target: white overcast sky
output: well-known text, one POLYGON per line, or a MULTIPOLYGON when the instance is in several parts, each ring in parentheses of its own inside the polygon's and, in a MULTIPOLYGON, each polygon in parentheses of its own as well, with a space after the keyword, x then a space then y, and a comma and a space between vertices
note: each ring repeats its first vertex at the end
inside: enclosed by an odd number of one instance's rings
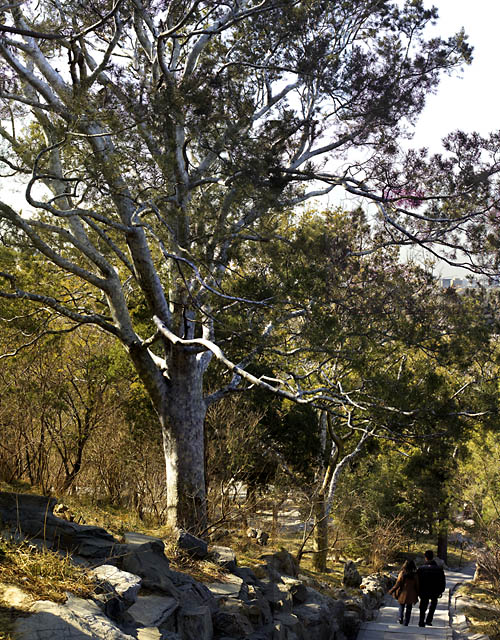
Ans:
POLYGON ((461 74, 442 78, 437 94, 428 96, 426 107, 419 120, 413 143, 418 146, 429 146, 433 151, 438 149, 440 140, 446 133, 458 129, 469 131, 478 131, 483 134, 500 129, 500 87, 499 83, 500 43, 500 0, 436 0, 432 2, 426 2, 426 6, 433 4, 438 8, 440 18, 434 30, 436 34, 446 37, 464 27, 470 43, 474 48, 472 65, 465 66, 461 74))
MULTIPOLYGON (((433 5, 438 8, 439 16, 436 26, 429 30, 429 35, 439 35, 445 39, 463 28, 469 37, 469 43, 474 47, 472 63, 464 67, 463 72, 455 73, 450 77, 443 75, 436 94, 428 96, 425 108, 418 121, 413 139, 408 145, 415 147, 428 147, 431 152, 438 152, 441 147, 441 140, 447 133, 459 129, 468 132, 476 131, 484 135, 500 129, 500 84, 498 80, 500 59, 500 0, 430 0, 426 0, 425 6, 429 7, 433 5)), ((451 267, 443 263, 437 263, 434 271, 444 277, 463 277, 469 273, 465 270, 451 267)), ((418 259, 424 256, 422 249, 414 249, 409 252, 418 259)))

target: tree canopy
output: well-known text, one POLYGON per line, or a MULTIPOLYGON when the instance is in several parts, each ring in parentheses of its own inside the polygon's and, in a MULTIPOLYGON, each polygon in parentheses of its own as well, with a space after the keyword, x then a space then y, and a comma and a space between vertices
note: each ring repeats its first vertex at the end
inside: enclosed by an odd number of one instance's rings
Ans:
POLYGON ((340 190, 374 206, 370 219, 372 235, 362 248, 347 242, 337 248, 345 259, 396 244, 419 243, 434 251, 440 244, 451 260, 481 267, 472 251, 480 245, 496 246, 497 238, 489 223, 497 216, 494 185, 498 139, 453 134, 447 140, 447 155, 428 159, 423 152, 399 153, 396 141, 409 130, 441 75, 471 61, 471 49, 463 32, 446 39, 426 37, 425 26, 437 18, 437 9, 426 9, 420 0, 399 3, 376 0, 325 2, 321 0, 169 0, 102 0, 94 2, 29 1, 4 7, 0 27, 2 164, 9 177, 20 176, 28 209, 18 210, 6 201, 0 202, 2 298, 23 304, 33 303, 44 317, 72 324, 95 324, 124 344, 157 412, 164 434, 170 521, 194 529, 204 527, 203 421, 208 404, 248 383, 300 402, 346 402, 336 382, 306 395, 297 377, 286 384, 250 374, 248 366, 291 318, 305 317, 314 301, 305 297, 298 281, 265 292, 260 273, 251 273, 266 243, 277 252, 287 240, 279 233, 283 216, 293 219, 297 207, 314 197, 340 190), (230 376, 211 395, 206 393, 203 376, 214 358, 230 376), (223 350, 247 326, 249 339, 238 364, 227 357, 223 350), (33 263, 31 275, 15 266, 29 246, 33 263), (67 274, 62 289, 56 274, 67 274), (466 254, 453 253, 465 244, 466 254))

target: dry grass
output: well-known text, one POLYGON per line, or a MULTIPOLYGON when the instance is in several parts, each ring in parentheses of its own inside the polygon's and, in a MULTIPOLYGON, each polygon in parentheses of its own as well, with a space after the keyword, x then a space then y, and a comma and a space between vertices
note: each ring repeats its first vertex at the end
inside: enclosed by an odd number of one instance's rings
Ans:
POLYGON ((92 594, 95 585, 84 569, 74 566, 68 556, 63 556, 46 549, 40 550, 27 542, 21 544, 5 543, 2 546, 4 553, 0 566, 0 581, 6 584, 15 585, 36 599, 46 599, 58 602, 65 602, 67 591, 81 597, 88 597, 92 594))
POLYGON ((483 634, 489 636, 490 640, 500 640, 500 594, 491 584, 484 582, 469 582, 459 588, 459 594, 467 597, 473 600, 475 604, 466 607, 464 613, 469 621, 470 625, 469 630, 473 633, 483 634))

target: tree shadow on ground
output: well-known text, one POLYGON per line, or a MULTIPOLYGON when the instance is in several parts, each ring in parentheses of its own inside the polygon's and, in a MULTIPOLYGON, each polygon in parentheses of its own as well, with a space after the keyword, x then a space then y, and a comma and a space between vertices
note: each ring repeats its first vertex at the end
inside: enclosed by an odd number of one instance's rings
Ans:
POLYGON ((15 607, 10 607, 0 603, 0 640, 14 640, 13 629, 16 620, 20 617, 28 615, 27 612, 15 607))

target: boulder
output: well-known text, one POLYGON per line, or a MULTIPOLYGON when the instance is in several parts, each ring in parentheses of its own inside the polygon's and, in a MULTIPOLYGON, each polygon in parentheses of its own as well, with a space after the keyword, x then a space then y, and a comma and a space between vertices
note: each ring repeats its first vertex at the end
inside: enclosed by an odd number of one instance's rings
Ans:
POLYGON ((354 611, 346 611, 343 618, 341 629, 344 634, 348 640, 355 640, 358 634, 361 624, 361 619, 358 613, 354 611))
POLYGON ((226 636, 234 638, 244 638, 251 634, 254 630, 253 626, 248 618, 248 617, 237 611, 222 607, 221 609, 215 612, 213 618, 214 630, 217 635, 222 637, 226 636))
POLYGON ((169 619, 173 616, 179 606, 177 599, 152 594, 150 595, 140 596, 135 603, 128 609, 128 615, 134 622, 135 626, 150 627, 159 627, 166 624, 168 626, 169 619))
POLYGON ((142 580, 138 576, 128 572, 119 570, 116 566, 104 564, 90 571, 97 583, 97 593, 110 594, 114 597, 118 598, 123 604, 123 610, 125 610, 135 602, 140 589, 142 580))
POLYGON ((293 603, 292 595, 285 585, 272 582, 262 584, 261 589, 264 596, 268 602, 273 612, 286 612, 290 613, 292 609, 293 603))
POLYGON ((238 598, 244 600, 249 598, 248 586, 242 579, 235 575, 229 574, 224 582, 207 583, 206 585, 214 597, 218 600, 222 598, 238 598))
POLYGON ((248 587, 249 595, 248 599, 246 603, 250 606, 255 606, 259 609, 262 622, 265 625, 271 623, 272 619, 272 613, 269 601, 265 598, 260 589, 250 585, 248 587))
POLYGON ((32 608, 33 614, 26 618, 20 618, 16 621, 14 629, 15 637, 19 640, 88 640, 95 638, 110 640, 134 640, 134 637, 125 633, 103 613, 97 604, 90 600, 86 600, 70 596, 65 604, 59 604, 48 601, 37 601, 32 608))
POLYGON ((184 607, 179 611, 177 619, 178 632, 183 640, 212 640, 213 636, 212 614, 208 606, 199 606, 197 607, 184 607))
POLYGON ((347 561, 344 566, 343 583, 346 587, 359 588, 361 584, 362 580, 361 576, 358 571, 356 563, 353 561, 347 561))
POLYGON ((179 530, 177 540, 177 546, 186 552, 193 558, 204 560, 208 555, 208 547, 207 542, 183 530, 179 530))
MULTIPOLYGON (((171 579, 170 573, 169 562, 164 553, 164 545, 162 541, 154 538, 144 542, 142 536, 122 546, 121 568, 126 571, 136 575, 142 578, 142 585, 147 588, 153 590, 158 589, 173 597, 179 597, 178 591, 171 579)), ((131 540, 130 535, 127 539, 131 540)))
POLYGON ((0 519, 3 524, 12 525, 21 533, 32 538, 41 538, 47 547, 59 550, 68 551, 88 559, 104 559, 113 556, 118 542, 102 528, 85 525, 80 525, 57 517, 52 513, 57 501, 53 498, 29 494, 23 494, 8 492, 0 492, 0 519))
POLYGON ((333 600, 327 596, 320 593, 307 586, 307 600, 302 604, 293 607, 292 613, 300 620, 305 630, 305 639, 313 638, 316 640, 329 640, 337 635, 344 616, 344 605, 342 601, 333 600))
POLYGON ((201 607, 206 607, 210 612, 214 612, 218 607, 217 602, 214 596, 205 584, 192 580, 192 582, 188 582, 178 587, 178 591, 180 602, 183 607, 190 607, 194 609, 201 607))
POLYGON ((298 565, 294 557, 289 552, 282 548, 280 551, 270 555, 263 555, 260 559, 265 561, 268 569, 273 569, 281 574, 283 574, 294 577, 297 577, 298 573, 298 565))
POLYGON ((257 584, 257 578, 254 572, 251 568, 247 567, 236 567, 232 573, 237 576, 241 578, 245 583, 253 585, 257 584))
POLYGON ((296 615, 282 612, 275 615, 274 620, 282 624, 285 629, 285 636, 287 640, 310 640, 310 636, 306 636, 304 626, 296 615))
POLYGON ((307 600, 307 588, 305 584, 301 581, 297 579, 286 576, 282 576, 282 581, 292 596, 293 604, 301 604, 307 600))
POLYGON ((234 552, 231 548, 222 546, 212 546, 209 553, 207 558, 216 564, 224 568, 233 573, 237 568, 237 561, 236 556, 234 552))

